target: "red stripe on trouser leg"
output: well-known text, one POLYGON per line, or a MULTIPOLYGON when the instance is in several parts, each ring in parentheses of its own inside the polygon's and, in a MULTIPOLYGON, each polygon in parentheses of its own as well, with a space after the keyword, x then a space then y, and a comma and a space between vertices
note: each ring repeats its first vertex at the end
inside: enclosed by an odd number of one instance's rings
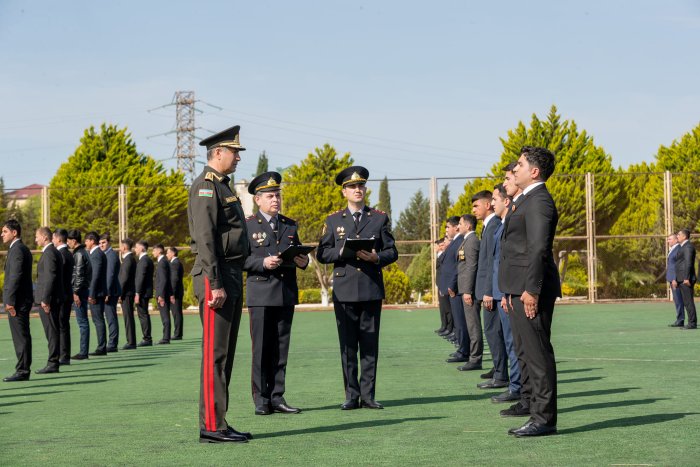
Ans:
POLYGON ((215 402, 214 396, 213 373, 214 362, 213 361, 213 344, 214 336, 212 331, 213 327, 214 317, 208 302, 212 299, 209 279, 205 276, 204 320, 203 367, 203 390, 205 427, 207 431, 216 431, 215 402))

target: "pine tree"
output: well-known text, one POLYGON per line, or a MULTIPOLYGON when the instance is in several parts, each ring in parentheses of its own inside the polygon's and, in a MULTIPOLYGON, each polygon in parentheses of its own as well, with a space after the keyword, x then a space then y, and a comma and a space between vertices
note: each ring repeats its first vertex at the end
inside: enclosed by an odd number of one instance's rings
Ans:
POLYGON ((452 203, 450 199, 450 194, 449 187, 446 183, 440 192, 438 208, 438 226, 442 226, 446 221, 447 217, 447 213, 452 203))
POLYGON ((379 187, 378 202, 376 208, 381 211, 385 212, 390 220, 392 216, 391 203, 391 199, 389 189, 388 180, 386 175, 381 182, 379 187))
MULTIPOLYGON (((420 189, 411 198, 408 205, 400 214, 394 230, 394 233, 397 240, 430 240, 430 208, 429 201, 423 194, 420 189)), ((422 244, 398 244, 399 253, 412 254, 419 252, 423 246, 422 244)))
POLYGON ((259 156, 259 157, 255 174, 253 174, 253 178, 269 170, 268 165, 269 167, 269 163, 268 158, 265 151, 263 151, 259 156))

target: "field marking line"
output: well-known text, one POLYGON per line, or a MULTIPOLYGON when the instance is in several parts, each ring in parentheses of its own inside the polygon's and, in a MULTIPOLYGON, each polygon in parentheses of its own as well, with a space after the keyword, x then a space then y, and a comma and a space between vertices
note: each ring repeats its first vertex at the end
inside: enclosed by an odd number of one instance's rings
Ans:
POLYGON ((613 361, 628 362, 647 362, 670 363, 700 363, 700 360, 674 359, 646 359, 624 358, 616 358, 594 357, 573 357, 557 356, 557 359, 579 361, 608 361, 615 362, 613 361))

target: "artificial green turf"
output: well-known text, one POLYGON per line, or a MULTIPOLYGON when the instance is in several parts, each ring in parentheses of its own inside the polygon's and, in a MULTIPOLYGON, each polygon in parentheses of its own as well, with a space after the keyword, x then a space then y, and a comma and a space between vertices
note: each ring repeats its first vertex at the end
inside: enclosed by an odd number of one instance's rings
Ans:
MULTIPOLYGON (((231 390, 230 423, 239 429, 253 431, 255 439, 245 445, 198 444, 198 401, 201 327, 197 316, 186 316, 184 341, 98 357, 62 368, 59 375, 33 375, 28 383, 0 383, 0 465, 437 465, 699 465, 700 455, 697 439, 700 432, 700 410, 697 399, 700 331, 683 331, 667 327, 674 315, 672 304, 609 304, 564 306, 556 308, 553 333, 559 373, 559 435, 536 439, 516 439, 505 434, 508 428, 521 424, 525 419, 502 419, 497 412, 506 406, 493 404, 487 399, 498 391, 477 390, 480 372, 460 372, 444 361, 452 347, 432 332, 439 325, 436 310, 385 310, 382 319, 377 397, 387 409, 342 411, 338 408, 344 397, 335 323, 331 312, 296 313, 287 376, 287 402, 305 409, 300 415, 254 416, 250 392, 250 343, 247 314, 243 316, 231 390)), ((13 373, 15 359, 7 321, 0 321, 0 371, 4 376, 13 373)), ((35 370, 44 366, 47 348, 39 319, 32 319, 35 370)), ((159 328, 159 319, 153 315, 154 330, 159 328)))

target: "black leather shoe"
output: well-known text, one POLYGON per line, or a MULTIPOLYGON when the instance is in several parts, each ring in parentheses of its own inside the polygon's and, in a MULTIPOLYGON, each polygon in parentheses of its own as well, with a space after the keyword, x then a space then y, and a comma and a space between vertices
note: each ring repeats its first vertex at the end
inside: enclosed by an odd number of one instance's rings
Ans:
POLYGON ((544 436, 556 434, 557 430, 556 426, 549 426, 533 422, 529 422, 520 428, 513 430, 509 430, 509 434, 513 435, 517 437, 525 437, 544 436))
POLYGON ((443 336, 445 339, 449 341, 455 338, 455 336, 454 332, 451 332, 443 336))
POLYGON ((693 326, 688 325, 681 327, 678 329, 687 330, 692 330, 697 329, 697 326, 693 326))
POLYGON ((106 350, 107 353, 114 353, 118 352, 118 348, 116 347, 108 347, 106 350))
POLYGON ((491 389, 508 387, 509 382, 505 381, 491 379, 481 383, 477 384, 477 388, 482 389, 491 389))
POLYGON ((357 409, 360 407, 357 399, 348 399, 340 406, 341 410, 352 410, 357 409))
POLYGON ((157 344, 158 345, 170 344, 170 340, 162 339, 158 341, 157 344))
POLYGON ((175 340, 177 341, 182 340, 182 337, 172 337, 171 340, 175 340))
POLYGON ((530 416, 530 411, 529 407, 525 407, 519 402, 506 409, 502 410, 499 412, 502 417, 515 417, 530 416))
POLYGON ((443 330, 442 332, 438 333, 439 336, 444 337, 450 334, 452 332, 448 330, 443 330))
POLYGON ((460 357, 456 356, 458 357, 453 357, 446 359, 446 362, 451 363, 463 362, 468 362, 468 357, 463 357, 465 356, 460 357))
POLYGON ((460 371, 466 371, 481 370, 482 368, 482 363, 469 362, 464 365, 463 365, 456 368, 460 371))
POLYGON ((27 381, 31 378, 29 373, 19 374, 21 373, 16 373, 12 375, 4 378, 3 379, 4 382, 14 382, 27 381))
POLYGON ((369 399, 371 400, 362 400, 360 404, 362 408, 375 409, 384 409, 383 405, 374 400, 369 399))
POLYGON ((248 439, 242 435, 237 435, 231 432, 227 429, 226 431, 215 431, 213 432, 200 430, 200 437, 199 439, 200 443, 219 443, 230 442, 247 443, 248 439))
POLYGON ((253 437, 252 433, 248 432, 241 432, 229 425, 227 425, 227 429, 230 434, 238 436, 242 436, 249 440, 254 438, 253 437))
POLYGON ((59 373, 59 369, 55 367, 50 367, 48 366, 41 369, 35 371, 36 374, 42 374, 59 373))
POLYGON ((289 405, 285 403, 282 403, 272 407, 273 412, 288 414, 296 414, 301 412, 301 409, 289 406, 289 405))
POLYGON ((438 334, 442 333, 445 329, 444 328, 440 328, 433 331, 438 334))
POLYGON ((63 366, 68 365, 70 365, 70 359, 66 359, 64 360, 59 360, 59 365, 63 366))
POLYGON ((104 351, 95 350, 95 351, 88 354, 90 356, 106 356, 107 354, 107 352, 103 350, 104 351))
POLYGON ((486 373, 480 375, 480 378, 483 379, 492 379, 495 372, 495 368, 492 368, 491 370, 486 373))
POLYGON ((147 341, 143 340, 137 344, 137 348, 138 347, 152 346, 153 345, 152 341, 147 341))
POLYGON ((269 415, 273 413, 270 409, 269 406, 256 406, 255 411, 255 415, 269 415))
POLYGON ((510 402, 519 401, 521 397, 520 393, 513 392, 509 390, 507 390, 501 394, 490 397, 493 403, 503 403, 510 402))
POLYGON ((85 360, 89 358, 88 355, 84 354, 76 354, 72 356, 71 359, 76 360, 85 360))
POLYGON ((678 323, 674 323, 667 325, 670 327, 684 327, 684 323, 682 322, 678 323))
POLYGON ((122 347, 122 350, 132 350, 136 349, 136 345, 133 345, 127 344, 122 347))

